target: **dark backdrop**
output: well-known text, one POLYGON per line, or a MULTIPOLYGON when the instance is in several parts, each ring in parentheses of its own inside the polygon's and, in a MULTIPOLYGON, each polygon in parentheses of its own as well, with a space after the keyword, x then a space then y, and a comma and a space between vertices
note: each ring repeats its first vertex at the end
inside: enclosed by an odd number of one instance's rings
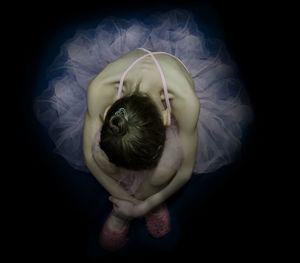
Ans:
MULTIPOLYGON (((273 134, 266 131, 270 118, 268 107, 270 103, 270 94, 276 87, 270 87, 269 80, 272 76, 269 66, 273 52, 271 43, 274 36, 272 31, 276 18, 271 15, 273 6, 261 6, 250 3, 236 4, 204 4, 188 1, 166 1, 162 2, 146 1, 123 3, 112 2, 96 4, 77 3, 70 5, 63 5, 41 2, 31 6, 27 5, 19 8, 13 12, 17 22, 10 32, 17 32, 11 44, 16 46, 17 59, 14 64, 18 76, 12 80, 17 84, 14 90, 16 99, 15 114, 18 121, 16 131, 17 144, 20 154, 17 162, 12 165, 13 169, 19 177, 14 177, 17 205, 14 209, 17 215, 17 233, 14 237, 14 243, 21 246, 23 255, 42 262, 46 259, 79 259, 82 263, 93 258, 87 254, 93 254, 95 258, 117 258, 121 255, 100 255, 95 247, 90 249, 93 238, 91 236, 99 219, 107 216, 108 210, 101 211, 96 208, 107 207, 106 194, 92 178, 75 171, 67 165, 63 159, 50 153, 53 146, 47 135, 47 131, 33 117, 32 100, 45 87, 47 79, 47 69, 57 54, 62 43, 67 39, 73 36, 78 26, 91 24, 107 15, 121 16, 125 17, 137 13, 144 14, 153 11, 181 7, 192 11, 207 34, 216 35, 224 39, 230 53, 237 64, 239 72, 251 99, 255 113, 255 122, 250 126, 237 162, 217 172, 211 176, 205 175, 194 178, 183 191, 187 201, 199 202, 198 210, 182 206, 180 217, 182 221, 180 239, 172 248, 161 251, 152 247, 151 254, 160 256, 181 255, 195 255, 201 260, 205 255, 216 256, 229 256, 255 259, 261 252, 266 252, 269 241, 275 235, 267 216, 274 202, 266 188, 266 182, 270 190, 270 167, 273 163, 270 154, 270 140, 273 134)), ((129 257, 139 253, 147 253, 138 246, 132 245, 131 249, 125 251, 121 256, 129 257)))

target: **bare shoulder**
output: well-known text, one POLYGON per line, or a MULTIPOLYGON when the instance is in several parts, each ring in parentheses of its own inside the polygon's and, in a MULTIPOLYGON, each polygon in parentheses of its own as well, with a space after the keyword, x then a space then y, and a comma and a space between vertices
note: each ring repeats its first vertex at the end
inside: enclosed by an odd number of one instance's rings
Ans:
POLYGON ((194 132, 197 127, 200 111, 200 102, 197 96, 192 93, 183 97, 177 98, 172 101, 172 112, 177 121, 179 128, 179 133, 181 132, 190 133, 194 132))
POLYGON ((97 79, 101 79, 104 83, 109 82, 119 81, 123 72, 127 69, 128 65, 129 65, 137 58, 143 54, 143 51, 139 50, 133 50, 112 61, 108 64, 105 67, 96 78, 97 79))
POLYGON ((115 101, 121 77, 123 73, 131 62, 134 61, 140 51, 135 50, 124 54, 124 55, 108 64, 90 83, 87 90, 87 102, 88 112, 93 115, 98 115, 104 112, 104 111, 108 105, 115 101))
POLYGON ((104 83, 102 79, 97 76, 96 78, 92 80, 87 89, 86 95, 87 109, 87 113, 93 118, 99 118, 99 116, 103 122, 103 115, 106 108, 106 107, 114 101, 116 94, 116 88, 108 88, 106 83, 104 83))

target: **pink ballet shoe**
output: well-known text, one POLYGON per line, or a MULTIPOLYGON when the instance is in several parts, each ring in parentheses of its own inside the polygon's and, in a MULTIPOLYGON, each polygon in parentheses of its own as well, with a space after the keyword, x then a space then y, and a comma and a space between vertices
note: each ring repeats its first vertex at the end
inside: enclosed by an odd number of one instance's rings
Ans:
POLYGON ((111 251, 111 252, 116 251, 122 248, 127 242, 128 241, 127 234, 129 230, 130 222, 128 221, 127 220, 125 224, 121 231, 114 231, 109 228, 108 223, 112 216, 114 216, 118 217, 114 211, 115 210, 112 210, 102 229, 99 239, 99 242, 100 246, 106 250, 111 251))
POLYGON ((153 237, 158 238, 162 237, 171 231, 170 215, 166 204, 164 203, 162 206, 162 210, 157 214, 152 213, 150 212, 146 217, 146 225, 149 232, 153 237))

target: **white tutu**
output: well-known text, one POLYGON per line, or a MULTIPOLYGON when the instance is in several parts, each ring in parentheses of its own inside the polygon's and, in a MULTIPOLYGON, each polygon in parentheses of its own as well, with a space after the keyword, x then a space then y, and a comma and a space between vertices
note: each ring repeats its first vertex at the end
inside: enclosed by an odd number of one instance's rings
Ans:
POLYGON ((61 51, 53 66, 59 70, 60 76, 50 81, 47 89, 43 91, 41 95, 35 99, 34 110, 38 120, 48 128, 49 134, 56 147, 55 152, 65 158, 70 165, 76 169, 89 172, 84 162, 82 147, 82 135, 86 106, 86 90, 90 81, 108 64, 128 52, 141 47, 151 50, 167 52, 179 58, 185 65, 194 79, 196 91, 201 107, 198 123, 199 138, 197 156, 194 168, 194 173, 212 172, 224 165, 231 163, 240 148, 242 133, 245 126, 252 120, 252 111, 246 94, 241 82, 237 78, 233 63, 219 40, 210 41, 199 31, 192 14, 185 10, 176 9, 163 13, 157 13, 151 16, 146 23, 135 19, 126 20, 113 17, 105 18, 95 29, 79 32, 62 46, 61 51))

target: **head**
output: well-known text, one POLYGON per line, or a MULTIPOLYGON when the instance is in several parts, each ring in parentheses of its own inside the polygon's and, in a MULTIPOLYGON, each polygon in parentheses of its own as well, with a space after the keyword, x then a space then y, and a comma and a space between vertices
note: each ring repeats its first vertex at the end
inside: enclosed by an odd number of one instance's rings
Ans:
POLYGON ((106 112, 101 132, 100 146, 106 154, 111 162, 117 166, 132 170, 144 170, 151 169, 156 167, 164 149, 166 134, 166 128, 160 111, 152 99, 145 93, 138 91, 131 94, 124 96, 113 104, 111 106, 106 112), (128 115, 128 122, 125 118, 122 111, 121 113, 116 115, 114 114, 121 108, 125 108, 128 115))

